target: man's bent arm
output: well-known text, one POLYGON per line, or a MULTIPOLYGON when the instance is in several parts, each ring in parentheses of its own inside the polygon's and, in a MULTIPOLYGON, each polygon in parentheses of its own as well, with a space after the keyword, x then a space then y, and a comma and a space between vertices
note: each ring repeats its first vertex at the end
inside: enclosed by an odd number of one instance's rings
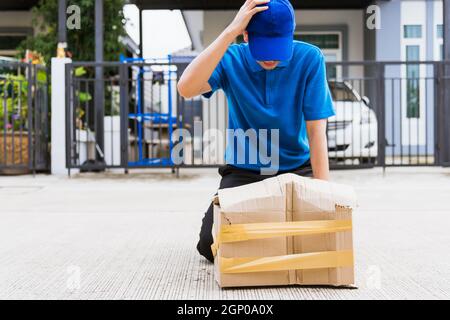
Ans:
POLYGON ((310 148, 310 152, 311 162, 313 173, 314 178, 325 180, 329 180, 329 167, 328 152, 326 131, 327 119, 320 119, 322 120, 306 121, 308 137, 310 148))
POLYGON ((243 33, 253 15, 261 11, 267 10, 269 6, 258 6, 269 2, 269 0, 247 0, 240 9, 233 21, 221 34, 220 36, 192 61, 183 73, 177 85, 180 95, 186 98, 191 98, 200 94, 211 91, 208 81, 215 69, 230 45, 239 34, 243 33))
POLYGON ((178 90, 181 96, 185 98, 191 98, 200 94, 211 91, 211 88, 208 81, 214 70, 228 48, 235 38, 226 28, 219 37, 190 63, 183 73, 178 83, 178 90))

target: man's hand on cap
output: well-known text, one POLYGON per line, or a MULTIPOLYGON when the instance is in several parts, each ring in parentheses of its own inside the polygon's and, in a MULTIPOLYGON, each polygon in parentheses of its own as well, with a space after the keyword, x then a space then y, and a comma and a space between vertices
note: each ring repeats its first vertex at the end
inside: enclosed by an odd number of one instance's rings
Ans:
POLYGON ((231 23, 227 28, 230 33, 235 37, 238 36, 244 32, 251 19, 256 13, 267 10, 270 7, 262 5, 269 3, 271 0, 247 0, 240 9, 234 19, 231 23))

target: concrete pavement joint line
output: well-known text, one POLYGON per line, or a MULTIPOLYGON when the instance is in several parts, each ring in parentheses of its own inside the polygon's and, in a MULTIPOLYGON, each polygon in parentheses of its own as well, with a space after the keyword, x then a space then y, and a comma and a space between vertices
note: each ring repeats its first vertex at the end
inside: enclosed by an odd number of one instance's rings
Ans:
POLYGON ((46 187, 44 186, 28 186, 12 185, 9 185, 5 186, 0 186, 0 189, 42 189, 46 187))

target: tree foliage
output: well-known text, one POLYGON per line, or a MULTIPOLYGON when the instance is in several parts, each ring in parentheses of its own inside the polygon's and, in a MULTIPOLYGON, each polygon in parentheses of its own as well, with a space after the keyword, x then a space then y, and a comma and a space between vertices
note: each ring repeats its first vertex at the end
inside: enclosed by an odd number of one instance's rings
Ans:
MULTIPOLYGON (((29 49, 37 52, 43 55, 46 63, 50 63, 50 58, 56 56, 58 23, 58 0, 40 0, 37 6, 33 8, 33 24, 38 27, 34 36, 27 37, 21 44, 19 48, 21 57, 24 56, 25 50, 29 49)), ((81 20, 80 29, 67 30, 68 51, 72 54, 72 59, 76 61, 93 61, 95 57, 95 0, 67 0, 67 6, 74 5, 79 6, 81 14, 80 17, 81 20)), ((125 35, 125 31, 124 27, 126 20, 123 13, 124 0, 104 0, 104 61, 118 61, 120 53, 124 53, 124 47, 119 40, 119 36, 125 35)))

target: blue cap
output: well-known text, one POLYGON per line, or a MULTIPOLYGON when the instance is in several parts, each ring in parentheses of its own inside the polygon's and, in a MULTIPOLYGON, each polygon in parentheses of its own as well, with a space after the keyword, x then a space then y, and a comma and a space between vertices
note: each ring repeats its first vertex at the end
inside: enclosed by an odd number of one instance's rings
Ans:
POLYGON ((261 5, 270 7, 266 10, 255 14, 250 21, 247 27, 249 46, 252 56, 259 61, 290 60, 293 52, 293 36, 295 28, 295 16, 293 8, 288 0, 271 0, 268 4, 261 5))

